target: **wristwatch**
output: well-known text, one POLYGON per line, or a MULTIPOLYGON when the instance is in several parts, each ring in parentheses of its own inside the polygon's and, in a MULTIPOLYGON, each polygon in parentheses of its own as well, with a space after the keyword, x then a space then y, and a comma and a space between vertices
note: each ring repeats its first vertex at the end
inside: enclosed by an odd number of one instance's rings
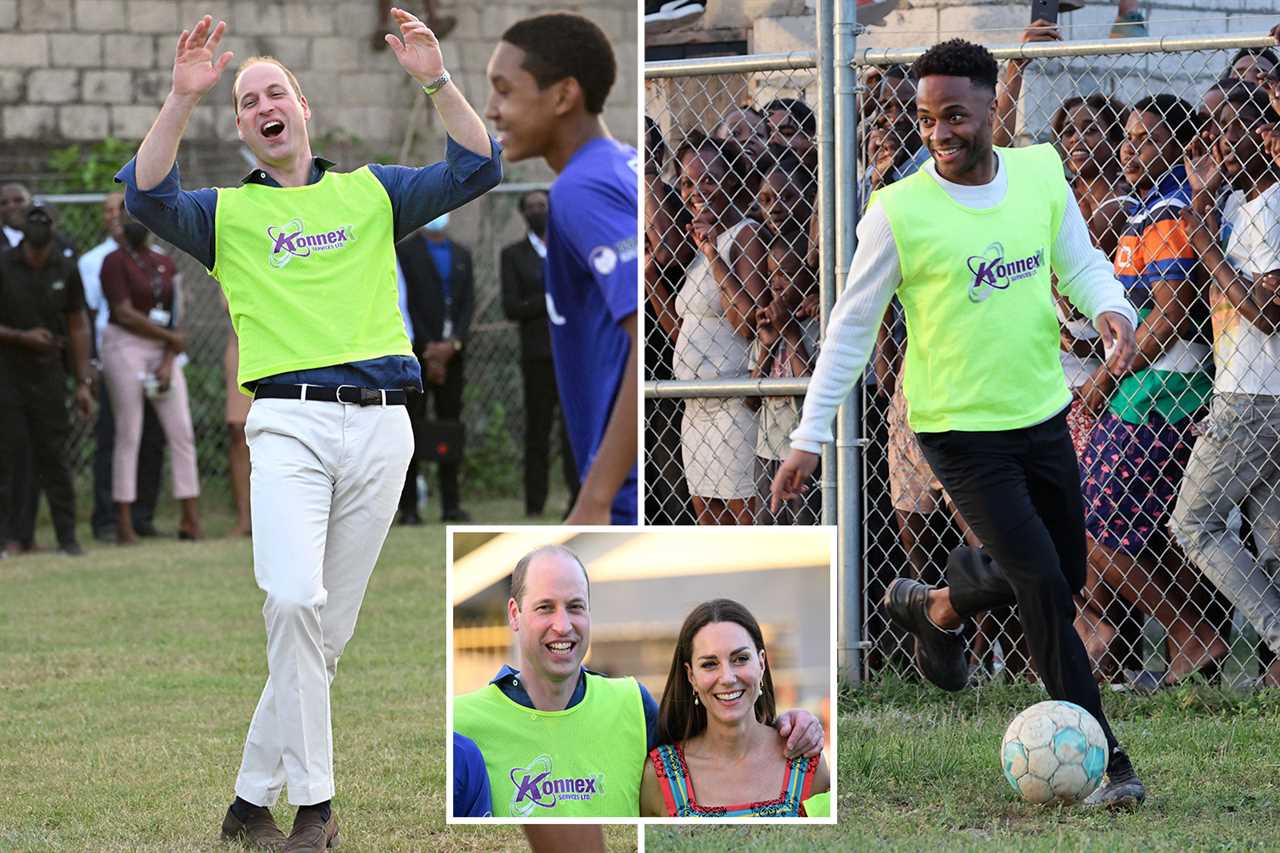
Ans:
POLYGON ((451 75, 446 69, 440 76, 426 84, 422 87, 424 92, 429 96, 433 96, 447 84, 451 81, 451 75))

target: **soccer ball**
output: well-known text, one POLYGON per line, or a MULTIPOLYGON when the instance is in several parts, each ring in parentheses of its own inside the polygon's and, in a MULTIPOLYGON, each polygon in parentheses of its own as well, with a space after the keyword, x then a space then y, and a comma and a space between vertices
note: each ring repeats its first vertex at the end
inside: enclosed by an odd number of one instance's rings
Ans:
POLYGON ((1005 777, 1016 793, 1029 802, 1040 804, 1056 801, 1070 803, 1082 801, 1099 786, 1106 768, 1108 753, 1105 737, 1096 719, 1083 708, 1071 702, 1051 700, 1033 705, 1017 715, 1006 729, 1001 750, 1001 763, 1005 777))

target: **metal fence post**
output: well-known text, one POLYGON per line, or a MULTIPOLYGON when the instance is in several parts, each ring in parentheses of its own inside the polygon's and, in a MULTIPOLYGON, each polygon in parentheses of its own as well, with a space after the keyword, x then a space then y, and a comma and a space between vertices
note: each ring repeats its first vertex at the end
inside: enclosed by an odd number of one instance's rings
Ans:
MULTIPOLYGON (((843 671, 850 684, 861 682, 862 592, 862 507, 858 450, 861 434, 859 389, 855 388, 838 412, 836 437, 838 510, 837 515, 840 575, 839 589, 844 612, 845 644, 847 659, 843 671)), ((835 177, 837 186, 835 200, 835 262, 834 277, 838 291, 844 284, 856 246, 856 231, 858 212, 857 171, 857 78, 853 62, 857 29, 855 0, 835 0, 834 40, 835 48, 831 63, 835 81, 835 177)))
MULTIPOLYGON (((836 243, 836 194, 837 180, 835 170, 836 143, 835 134, 835 63, 821 60, 825 57, 829 60, 835 56, 834 11, 836 0, 819 0, 816 12, 817 44, 817 65, 820 105, 818 112, 819 190, 820 239, 819 244, 819 289, 821 309, 820 322, 822 330, 826 329, 838 286, 834 275, 836 243)), ((836 455, 833 447, 824 445, 821 456, 822 524, 835 524, 839 499, 837 488, 836 455)), ((846 647, 841 636, 840 648, 846 647)))

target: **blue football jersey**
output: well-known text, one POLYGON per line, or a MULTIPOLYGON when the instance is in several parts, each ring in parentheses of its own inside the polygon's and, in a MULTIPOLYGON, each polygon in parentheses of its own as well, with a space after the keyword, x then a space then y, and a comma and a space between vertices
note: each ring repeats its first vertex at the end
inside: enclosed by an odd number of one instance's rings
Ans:
MULTIPOLYGON (((548 313, 557 381, 569 437, 580 478, 584 479, 596 456, 624 376, 631 341, 620 323, 638 311, 638 159, 636 150, 606 137, 590 141, 575 152, 550 189, 545 280, 548 313)), ((634 524, 637 520, 637 468, 633 465, 612 506, 612 524, 634 524)))

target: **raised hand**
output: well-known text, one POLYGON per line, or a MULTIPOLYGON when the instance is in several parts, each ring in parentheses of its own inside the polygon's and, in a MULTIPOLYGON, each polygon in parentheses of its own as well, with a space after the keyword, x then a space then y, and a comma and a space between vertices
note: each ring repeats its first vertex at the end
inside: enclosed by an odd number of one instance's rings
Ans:
POLYGON ((214 26, 212 16, 205 15, 190 31, 184 30, 178 40, 173 70, 173 93, 182 96, 200 98, 215 86, 223 71, 235 55, 231 52, 225 52, 214 62, 214 56, 226 30, 226 22, 220 21, 214 26))
POLYGON ((402 39, 388 33, 385 38, 403 68, 423 86, 439 78, 445 70, 439 42, 434 32, 415 16, 399 8, 391 8, 391 16, 399 24, 402 39))
POLYGON ((1222 183, 1223 175, 1220 166, 1212 149, 1201 137, 1195 136, 1188 146, 1184 162, 1189 183, 1193 194, 1215 193, 1222 183))

